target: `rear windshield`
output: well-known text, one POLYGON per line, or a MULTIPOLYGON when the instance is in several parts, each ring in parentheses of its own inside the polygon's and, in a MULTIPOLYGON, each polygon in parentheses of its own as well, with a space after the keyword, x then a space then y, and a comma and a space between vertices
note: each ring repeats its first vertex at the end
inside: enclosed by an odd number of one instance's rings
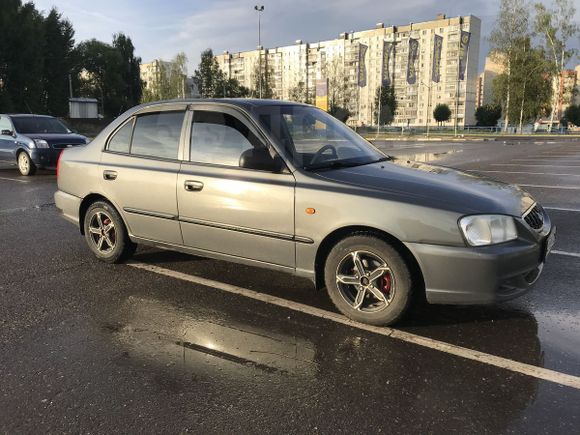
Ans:
POLYGON ((13 117, 12 120, 15 128, 18 133, 24 134, 47 133, 64 133, 62 134, 70 133, 70 131, 65 125, 55 118, 26 116, 28 117, 13 117))

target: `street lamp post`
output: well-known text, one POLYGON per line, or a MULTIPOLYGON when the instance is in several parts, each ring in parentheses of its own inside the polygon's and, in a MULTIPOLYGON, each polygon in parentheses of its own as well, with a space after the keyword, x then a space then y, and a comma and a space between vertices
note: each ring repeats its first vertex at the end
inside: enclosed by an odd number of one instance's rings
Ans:
POLYGON ((258 75, 259 85, 259 98, 262 99, 262 73, 261 60, 262 56, 261 35, 261 14, 264 10, 264 5, 255 5, 254 9, 258 12, 258 39, 259 61, 259 71, 258 75))
POLYGON ((420 81, 420 85, 421 85, 425 86, 428 90, 427 106, 426 115, 426 126, 425 124, 426 130, 426 136, 428 139, 429 135, 430 119, 431 115, 430 111, 431 101, 431 91, 433 84, 427 84, 422 81, 420 81))

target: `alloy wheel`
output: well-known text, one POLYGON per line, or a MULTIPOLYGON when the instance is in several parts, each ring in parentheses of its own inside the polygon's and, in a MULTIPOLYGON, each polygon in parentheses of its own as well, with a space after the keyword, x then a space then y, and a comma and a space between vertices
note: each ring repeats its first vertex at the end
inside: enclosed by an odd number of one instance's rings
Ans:
POLYGON ((30 161, 28 156, 25 152, 21 152, 18 157, 18 163, 19 169, 22 174, 27 174, 30 170, 30 161))
POLYGON ((349 253, 339 262, 336 273, 336 283, 342 297, 350 306, 356 310, 364 312, 374 312, 381 311, 388 307, 395 296, 396 290, 395 278, 387 263, 377 255, 370 252, 357 250, 349 253))
POLYGON ((90 238, 96 248, 100 253, 107 254, 111 252, 115 248, 116 240, 116 235, 115 226, 110 216, 105 211, 96 211, 92 216, 89 222, 89 228, 90 238))

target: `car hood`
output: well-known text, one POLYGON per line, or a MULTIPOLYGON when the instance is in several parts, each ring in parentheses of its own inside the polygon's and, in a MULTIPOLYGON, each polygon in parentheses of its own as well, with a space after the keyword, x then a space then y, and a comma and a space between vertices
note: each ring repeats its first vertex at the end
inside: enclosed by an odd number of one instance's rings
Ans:
POLYGON ((86 137, 75 133, 61 133, 57 134, 53 133, 31 133, 29 134, 19 134, 20 136, 25 137, 31 139, 41 139, 45 140, 50 144, 85 144, 86 137))
POLYGON ((486 177, 479 176, 446 167, 405 160, 395 159, 395 160, 335 170, 321 171, 317 173, 320 177, 343 184, 384 192, 388 197, 396 200, 449 210, 464 214, 475 213, 494 213, 520 216, 535 202, 531 196, 517 186, 500 182, 486 177))

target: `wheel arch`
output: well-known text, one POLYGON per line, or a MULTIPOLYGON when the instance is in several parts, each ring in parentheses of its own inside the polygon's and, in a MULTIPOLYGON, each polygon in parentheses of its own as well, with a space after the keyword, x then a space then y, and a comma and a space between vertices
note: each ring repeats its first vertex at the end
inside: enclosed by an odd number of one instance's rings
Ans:
POLYGON ((417 293, 425 294, 425 285, 422 271, 418 261, 410 250, 397 238, 385 231, 376 228, 365 226, 346 226, 335 230, 329 234, 323 239, 318 248, 315 259, 315 284, 317 289, 324 288, 324 267, 329 254, 333 247, 342 240, 348 237, 363 233, 374 236, 388 243, 400 254, 410 270, 413 282, 413 287, 419 290, 417 293))
POLYGON ((120 215, 124 225, 129 233, 129 228, 125 219, 119 208, 109 199, 103 195, 98 193, 91 193, 83 198, 79 207, 79 223, 80 233, 84 236, 84 219, 87 211, 91 204, 98 201, 103 201, 109 203, 117 212, 120 215))
POLYGON ((29 156, 30 158, 30 151, 25 148, 21 146, 19 146, 14 153, 14 155, 16 162, 18 162, 18 158, 19 156, 22 152, 26 152, 29 156))

